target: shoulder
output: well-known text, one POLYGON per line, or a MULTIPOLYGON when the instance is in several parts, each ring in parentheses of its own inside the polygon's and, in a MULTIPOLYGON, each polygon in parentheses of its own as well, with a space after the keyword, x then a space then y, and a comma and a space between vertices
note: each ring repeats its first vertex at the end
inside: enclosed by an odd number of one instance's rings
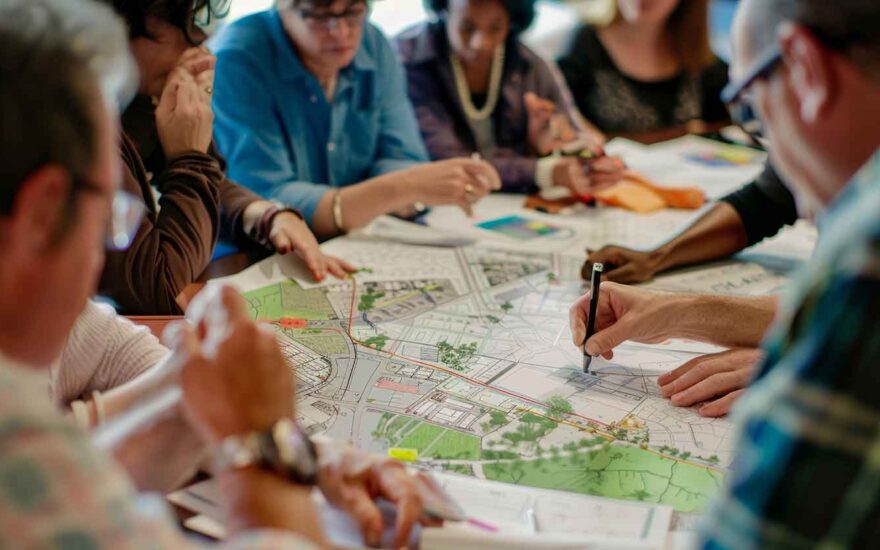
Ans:
POLYGON ((726 84, 729 78, 729 67, 724 61, 716 57, 713 62, 703 69, 701 76, 704 85, 720 91, 726 84))
POLYGON ((394 38, 393 44, 404 65, 419 64, 437 59, 438 49, 436 44, 440 23, 421 23, 407 28, 394 38))
POLYGON ((366 57, 371 59, 379 65, 379 69, 389 64, 400 65, 400 60, 392 47, 388 38, 377 26, 369 22, 364 25, 364 28, 359 57, 366 57))
POLYGON ((231 51, 244 52, 250 52, 256 55, 267 53, 272 50, 272 26, 277 15, 274 9, 249 15, 233 22, 222 29, 215 37, 210 40, 209 45, 216 55, 231 51))
POLYGON ((574 57, 588 53, 601 48, 597 33, 597 29, 591 25, 585 24, 578 27, 573 34, 569 43, 569 46, 565 52, 563 57, 574 57))

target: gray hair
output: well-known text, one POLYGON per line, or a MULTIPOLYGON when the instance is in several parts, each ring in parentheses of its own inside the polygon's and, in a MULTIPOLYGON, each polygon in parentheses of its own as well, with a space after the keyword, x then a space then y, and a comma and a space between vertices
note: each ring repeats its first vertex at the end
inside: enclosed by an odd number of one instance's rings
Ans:
POLYGON ((111 9, 92 0, 0 0, 0 142, 0 216, 10 211, 21 183, 35 170, 49 163, 56 163, 81 178, 94 162, 97 147, 98 129, 94 102, 102 100, 115 113, 132 98, 137 86, 136 68, 128 48, 127 30, 111 9))
POLYGON ((788 21, 802 25, 812 30, 823 43, 846 54, 866 75, 880 79, 880 0, 752 0, 746 8, 748 16, 748 25, 752 48, 758 52, 765 51, 776 43, 778 27, 782 23, 788 21))

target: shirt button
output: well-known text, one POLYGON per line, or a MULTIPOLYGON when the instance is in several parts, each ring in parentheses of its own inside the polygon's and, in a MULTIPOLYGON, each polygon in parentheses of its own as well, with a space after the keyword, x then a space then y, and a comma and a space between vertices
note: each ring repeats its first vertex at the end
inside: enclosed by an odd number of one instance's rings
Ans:
POLYGON ((312 103, 316 103, 317 101, 317 97, 316 95, 312 95, 310 96, 310 100, 312 103))
POLYGON ((327 150, 330 152, 334 152, 336 148, 336 147, 335 143, 331 142, 327 144, 327 150))

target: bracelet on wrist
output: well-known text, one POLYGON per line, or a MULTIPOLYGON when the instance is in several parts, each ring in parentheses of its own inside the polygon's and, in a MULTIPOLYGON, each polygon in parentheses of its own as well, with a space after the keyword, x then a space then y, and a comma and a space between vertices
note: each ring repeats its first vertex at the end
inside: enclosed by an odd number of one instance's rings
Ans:
POLYGON ((340 190, 336 190, 332 202, 332 211, 334 227, 337 233, 342 234, 346 233, 344 226, 341 200, 342 198, 340 190))

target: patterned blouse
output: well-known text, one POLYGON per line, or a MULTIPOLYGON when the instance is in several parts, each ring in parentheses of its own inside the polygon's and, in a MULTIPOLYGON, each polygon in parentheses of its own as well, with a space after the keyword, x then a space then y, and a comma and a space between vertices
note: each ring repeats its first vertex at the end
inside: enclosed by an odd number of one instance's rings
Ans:
POLYGON ((721 91, 727 81, 727 67, 720 59, 699 74, 683 73, 668 79, 648 82, 634 79, 620 71, 600 41, 594 27, 584 26, 577 31, 568 51, 557 61, 582 115, 602 131, 608 133, 648 132, 682 126, 691 121, 717 122, 727 120, 729 116, 720 98, 721 91))

